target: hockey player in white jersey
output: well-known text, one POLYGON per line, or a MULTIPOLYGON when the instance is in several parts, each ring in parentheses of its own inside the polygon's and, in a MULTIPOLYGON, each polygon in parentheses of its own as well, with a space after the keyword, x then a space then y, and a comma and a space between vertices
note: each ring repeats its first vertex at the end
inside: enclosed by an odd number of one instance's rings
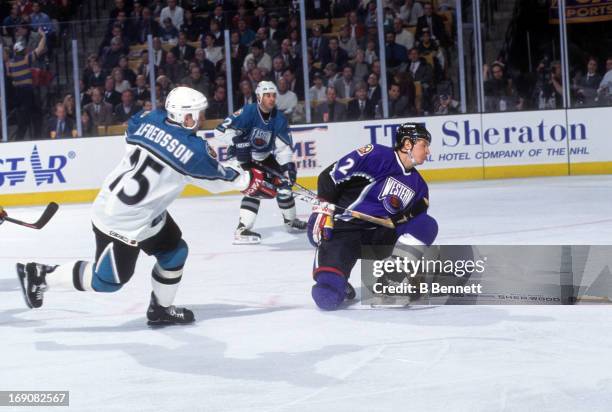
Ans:
POLYGON ((164 109, 137 114, 130 119, 126 133, 126 155, 106 179, 93 205, 92 221, 96 244, 95 262, 75 261, 56 266, 36 263, 17 264, 17 270, 27 304, 31 309, 42 306, 44 292, 48 289, 74 288, 81 291, 114 292, 120 289, 133 275, 138 255, 141 250, 157 259, 152 271, 152 293, 147 315, 149 324, 185 324, 195 321, 191 310, 172 306, 188 253, 188 247, 179 228, 166 209, 179 196, 186 184, 192 183, 213 191, 238 189, 257 197, 263 191, 269 196, 271 183, 258 169, 245 173, 238 167, 223 167, 217 162, 215 153, 204 140, 195 134, 200 119, 208 104, 205 96, 198 91, 185 87, 177 87, 169 93, 164 109))
MULTIPOLYGON (((258 163, 285 175, 288 182, 279 188, 276 198, 278 205, 281 210, 286 227, 291 231, 306 231, 307 223, 296 218, 296 211, 295 202, 291 192, 291 185, 295 182, 297 175, 296 167, 292 160, 292 146, 293 142, 286 118, 283 113, 277 110, 276 105, 277 87, 270 81, 261 81, 256 88, 257 103, 248 104, 228 117, 215 129, 215 137, 230 144, 229 152, 233 154, 244 170, 248 170, 258 163)), ((260 243, 261 235, 252 230, 259 210, 260 200, 250 196, 246 196, 242 199, 238 226, 235 232, 234 244, 255 244, 260 243)))

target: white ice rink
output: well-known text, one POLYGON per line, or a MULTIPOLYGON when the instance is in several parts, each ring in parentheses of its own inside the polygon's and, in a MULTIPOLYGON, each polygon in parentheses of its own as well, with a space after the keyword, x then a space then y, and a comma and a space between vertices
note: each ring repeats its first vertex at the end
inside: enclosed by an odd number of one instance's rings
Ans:
MULTIPOLYGON (((144 314, 149 300, 152 259, 142 254, 132 281, 116 294, 48 291, 42 310, 27 310, 13 269, 16 261, 53 263, 92 258, 94 247, 89 217, 89 205, 64 205, 46 228, 38 232, 6 223, 0 227, 0 390, 70 390, 70 411, 199 411, 612 411, 612 306, 448 306, 395 310, 364 310, 357 304, 346 310, 328 313, 317 310, 310 297, 313 250, 304 236, 288 234, 280 226, 281 215, 274 202, 263 202, 257 227, 265 239, 261 246, 233 246, 231 242, 237 219, 239 197, 228 197, 179 199, 170 209, 191 249, 176 303, 195 310, 196 325, 152 330, 146 327, 144 314)), ((551 178, 440 184, 431 184, 431 213, 440 224, 439 244, 612 244, 612 176, 551 178)), ((8 211, 16 218, 35 219, 41 208, 12 208, 8 211)), ((299 203, 300 216, 307 217, 308 207, 299 203)), ((358 267, 351 278, 359 285, 358 267)))

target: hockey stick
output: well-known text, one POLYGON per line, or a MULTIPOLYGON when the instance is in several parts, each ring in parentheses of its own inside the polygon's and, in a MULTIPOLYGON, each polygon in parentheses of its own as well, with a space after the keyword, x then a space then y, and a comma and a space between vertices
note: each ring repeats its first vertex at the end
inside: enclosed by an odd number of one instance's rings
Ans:
MULTIPOLYGON (((380 218, 330 203, 320 199, 316 193, 296 182, 292 185, 306 193, 301 193, 296 191, 291 193, 300 200, 305 201, 314 205, 318 205, 324 202, 334 206, 334 208, 348 214, 352 217, 388 228, 394 229, 395 225, 391 219, 385 218, 380 218)), ((270 168, 258 162, 254 162, 261 168, 268 173, 278 178, 285 183, 290 183, 285 176, 270 168)))
POLYGON ((50 220, 54 216, 57 211, 59 207, 57 203, 51 201, 46 207, 42 214, 37 221, 33 223, 29 223, 16 219, 7 216, 2 219, 5 221, 34 229, 42 229, 50 220))

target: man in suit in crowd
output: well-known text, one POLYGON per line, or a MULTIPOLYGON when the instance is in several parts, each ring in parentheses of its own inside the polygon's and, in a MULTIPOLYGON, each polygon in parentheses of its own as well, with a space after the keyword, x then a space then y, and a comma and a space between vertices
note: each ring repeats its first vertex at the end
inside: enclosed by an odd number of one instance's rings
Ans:
POLYGON ((355 92, 355 99, 351 100, 348 105, 347 116, 347 120, 369 120, 374 118, 375 114, 375 105, 372 101, 367 99, 367 90, 366 85, 362 83, 363 84, 358 85, 355 92))
POLYGON ((346 120, 346 106, 342 103, 337 101, 336 89, 332 86, 328 86, 326 92, 326 101, 319 105, 317 107, 315 111, 315 119, 320 122, 337 122, 346 120))
POLYGON ((100 88, 94 88, 91 94, 92 102, 84 106, 84 110, 87 111, 95 127, 102 126, 107 126, 112 124, 113 118, 113 106, 107 102, 103 101, 103 96, 102 92, 100 88))

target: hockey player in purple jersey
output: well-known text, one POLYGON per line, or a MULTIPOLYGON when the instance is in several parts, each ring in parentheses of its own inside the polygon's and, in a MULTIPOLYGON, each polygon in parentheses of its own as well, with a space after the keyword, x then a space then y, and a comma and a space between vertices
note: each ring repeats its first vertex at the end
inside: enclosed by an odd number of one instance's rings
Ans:
POLYGON ((308 237, 317 248, 313 272, 314 283, 311 294, 318 307, 325 310, 336 310, 345 299, 353 299, 356 293, 348 281, 352 268, 361 257, 361 246, 366 245, 390 245, 387 255, 378 257, 383 258, 390 256, 393 245, 431 245, 437 236, 438 228, 436 221, 426 213, 429 202, 428 186, 415 167, 424 163, 430 153, 429 148, 431 136, 424 126, 413 123, 404 123, 397 129, 394 148, 370 144, 350 153, 328 167, 318 177, 318 197, 326 201, 315 207, 309 221, 308 237), (390 219, 395 225, 393 229, 356 219, 335 209, 349 209, 373 216, 390 219))

